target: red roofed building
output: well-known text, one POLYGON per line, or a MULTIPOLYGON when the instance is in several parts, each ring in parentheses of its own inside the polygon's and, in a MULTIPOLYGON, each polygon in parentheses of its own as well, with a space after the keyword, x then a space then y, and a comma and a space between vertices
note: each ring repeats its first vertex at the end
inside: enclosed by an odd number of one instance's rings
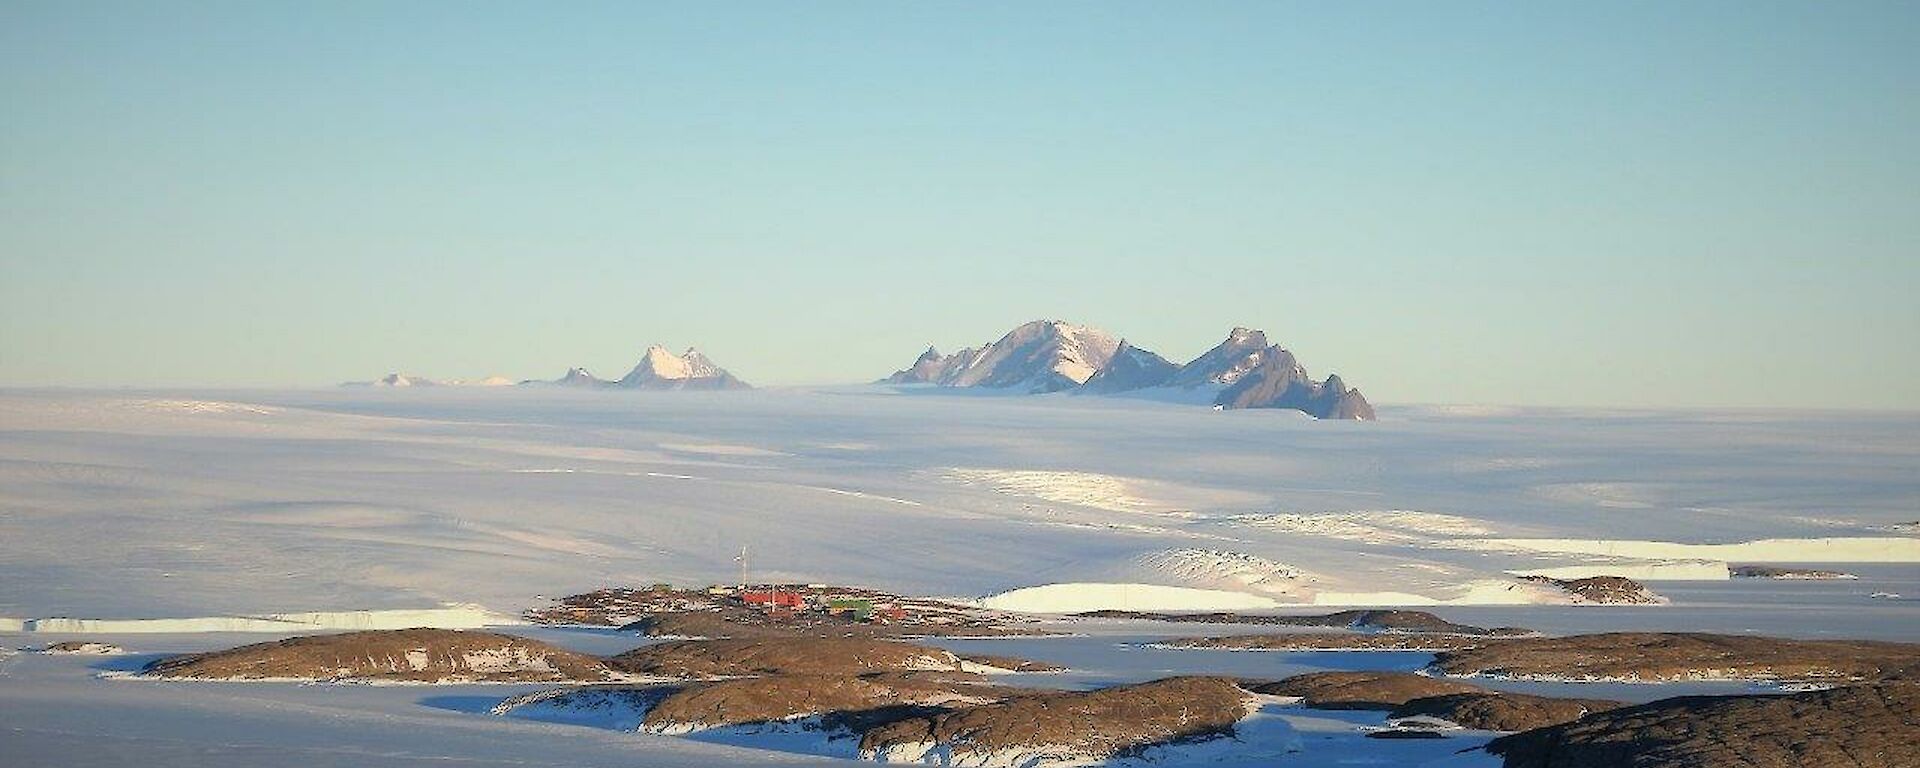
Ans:
POLYGON ((749 605, 760 606, 770 608, 781 608, 798 609, 804 607, 804 596, 799 592, 784 590, 747 590, 742 593, 742 600, 749 605))

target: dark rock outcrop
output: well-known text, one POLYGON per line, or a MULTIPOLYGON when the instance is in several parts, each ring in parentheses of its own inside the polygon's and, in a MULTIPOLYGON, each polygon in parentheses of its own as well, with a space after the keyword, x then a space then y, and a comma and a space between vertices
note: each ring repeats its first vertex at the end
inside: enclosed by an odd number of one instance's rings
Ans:
POLYGON ((1470 729, 1517 732, 1570 722, 1591 713, 1606 711, 1625 706, 1622 702, 1599 699, 1564 698, 1488 691, 1450 694, 1413 699, 1393 708, 1389 713, 1389 719, 1423 716, 1446 720, 1470 729))
POLYGON ((1427 740, 1447 738, 1446 734, 1433 730, 1414 728, 1394 728, 1370 731, 1366 734, 1366 738, 1388 740, 1427 740))
POLYGON ((555 682, 562 681, 601 682, 620 678, 600 659, 521 637, 486 632, 437 629, 367 631, 300 637, 213 652, 170 657, 148 664, 146 675, 172 679, 242 680, 292 679, 333 681, 378 680, 421 682, 555 682))
POLYGON ((1523 576, 1523 580, 1553 585, 1576 597, 1580 602, 1595 604, 1663 604, 1666 600, 1635 580, 1619 576, 1595 576, 1576 579, 1558 579, 1545 576, 1523 576))
POLYGON ((760 675, 854 675, 882 671, 964 671, 966 660, 946 650, 903 642, 857 638, 833 638, 788 636, 717 640, 696 640, 668 642, 645 646, 613 657, 610 662, 615 668, 629 673, 678 678, 705 678, 760 675))
POLYGON ((1182 649, 1260 651, 1436 651, 1460 649, 1490 642, 1487 638, 1465 635, 1439 634, 1330 632, 1292 632, 1286 633, 1183 638, 1154 642, 1155 647, 1182 649))
POLYGON ((1487 751, 1503 758, 1505 768, 1904 768, 1920 765, 1920 686, 1906 684, 1857 686, 1780 696, 1680 697, 1588 715, 1573 722, 1514 734, 1489 742, 1487 751))
POLYGON ((39 649, 40 653, 51 655, 118 655, 128 653, 125 649, 120 646, 108 643, 93 641, 70 640, 51 643, 39 649))
POLYGON ((826 715, 835 724, 857 732, 911 716, 930 714, 935 707, 992 702, 1028 691, 983 683, 954 676, 936 676, 921 674, 882 673, 857 676, 821 676, 789 675, 727 680, 681 686, 647 710, 643 726, 651 731, 694 730, 750 723, 783 721, 813 715, 826 715))
POLYGON ((1791 568, 1762 565, 1734 565, 1729 567, 1729 575, 1734 578, 1761 578, 1785 580, 1853 580, 1859 578, 1855 574, 1820 569, 1800 568, 1791 568))
POLYGON ((912 639, 953 635, 970 637, 1044 635, 1049 633, 1043 629, 1002 624, 986 617, 957 619, 949 623, 869 623, 831 615, 807 616, 805 620, 770 621, 763 614, 703 610, 654 613, 619 626, 619 630, 655 637, 677 638, 828 637, 835 638, 912 639))
POLYGON ((753 591, 775 590, 799 594, 810 607, 805 610, 770 612, 745 600, 743 592, 713 593, 706 590, 673 589, 670 585, 658 584, 646 588, 612 587, 556 598, 551 604, 527 610, 522 616, 536 624, 602 626, 671 639, 785 636, 907 638, 934 636, 993 636, 1049 634, 1034 620, 942 600, 898 595, 864 588, 828 585, 765 585, 753 591), (886 608, 878 616, 864 616, 823 610, 836 599, 862 600, 886 608))
POLYGON ((1851 640, 1808 640, 1721 634, 1629 632, 1542 638, 1522 638, 1437 654, 1433 669, 1451 675, 1488 675, 1524 678, 1666 681, 1698 679, 1855 680, 1920 679, 1920 644, 1851 640))
POLYGON ((1066 667, 1049 663, 1010 656, 987 654, 963 654, 959 657, 968 664, 1019 673, 1052 673, 1066 671, 1066 667))
POLYGON ((1504 637, 1518 636, 1530 634, 1529 630, 1511 627, 1486 628, 1452 622, 1429 612, 1400 609, 1363 609, 1341 611, 1317 617, 1285 617, 1315 622, 1338 624, 1342 622, 1355 629, 1395 632, 1449 634, 1477 636, 1504 637))
POLYGON ((1134 752, 1150 746, 1198 740, 1231 733, 1236 723, 1247 714, 1247 693, 1228 679, 1209 677, 1180 677, 1090 691, 1037 693, 923 717, 908 718, 868 730, 858 746, 862 757, 893 762, 919 762, 930 753, 950 752, 952 764, 985 764, 995 756, 1022 755, 1101 760, 1134 752))
POLYGON ((1273 682, 1254 685, 1248 689, 1259 694, 1302 698, 1302 704, 1310 708, 1344 710, 1391 710, 1415 699, 1458 693, 1483 693, 1486 689, 1463 682, 1403 672, 1379 671, 1337 671, 1304 674, 1273 682))

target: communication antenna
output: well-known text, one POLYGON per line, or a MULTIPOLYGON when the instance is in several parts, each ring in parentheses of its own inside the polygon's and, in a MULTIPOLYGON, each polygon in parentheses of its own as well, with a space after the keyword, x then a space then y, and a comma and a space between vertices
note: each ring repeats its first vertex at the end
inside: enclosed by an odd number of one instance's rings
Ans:
POLYGON ((739 565, 740 573, 739 585, 742 590, 746 590, 748 583, 748 547, 743 545, 736 559, 739 565))

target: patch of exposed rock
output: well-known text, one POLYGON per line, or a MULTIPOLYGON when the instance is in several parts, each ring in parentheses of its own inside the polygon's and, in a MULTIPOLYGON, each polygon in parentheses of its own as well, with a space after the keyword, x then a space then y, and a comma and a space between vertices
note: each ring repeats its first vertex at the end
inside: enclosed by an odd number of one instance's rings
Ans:
POLYGON ((1304 674, 1273 682, 1254 685, 1249 689, 1260 694, 1301 698, 1304 706, 1320 709, 1389 711, 1415 699, 1461 693, 1484 693, 1485 689, 1468 683, 1403 672, 1373 671, 1335 671, 1304 674))
POLYGON ((1858 579, 1857 575, 1841 572, 1816 569, 1794 568, 1760 565, 1735 565, 1729 567, 1730 576, 1737 578, 1759 578, 1789 580, 1849 580, 1858 579))
POLYGON ((758 613, 703 611, 676 611, 651 614, 618 626, 619 630, 634 632, 652 637, 697 638, 852 637, 883 639, 954 636, 971 637, 1022 636, 1047 634, 1039 629, 1005 626, 983 618, 958 619, 948 624, 881 624, 863 623, 831 616, 808 616, 805 621, 775 622, 758 613))
POLYGON ((735 621, 721 613, 709 611, 690 611, 651 614, 619 626, 620 631, 634 632, 651 637, 684 638, 745 638, 777 636, 791 634, 773 626, 735 621))
POLYGON ((905 718, 933 714, 948 706, 988 703, 1029 691, 980 683, 964 676, 909 673, 879 673, 859 676, 788 675, 726 680, 684 686, 661 699, 647 711, 642 727, 651 732, 679 733, 740 724, 783 721, 821 715, 824 727, 858 733, 905 718))
MULTIPOLYGON (((931 671, 958 672, 967 670, 967 660, 948 651, 904 642, 857 638, 780 637, 667 642, 638 648, 612 658, 610 664, 620 670, 635 674, 683 678, 705 678, 768 675, 854 675, 883 671, 931 671)), ((1007 664, 1016 660, 1000 659, 1007 664)))
POLYGON ((1248 693, 1227 679, 1211 677, 1180 677, 1084 692, 1044 692, 922 717, 907 718, 871 729, 862 736, 859 749, 862 757, 890 762, 921 762, 936 754, 952 765, 1030 764, 1053 760, 1099 761, 1137 752, 1152 746, 1199 740, 1227 734, 1248 713, 1248 693))
POLYGON ((1446 734, 1431 729, 1409 728, 1394 728, 1371 731, 1366 734, 1366 738, 1388 740, 1427 740, 1447 738, 1446 734))
POLYGON ((49 644, 40 649, 40 653, 51 655, 118 655, 128 653, 125 649, 117 645, 102 642, 88 641, 62 641, 49 644))
POLYGON ((1487 751, 1503 758, 1505 768, 1814 768, 1902 768, 1920 765, 1920 687, 1907 683, 1847 687, 1781 696, 1680 697, 1590 715, 1573 722, 1502 737, 1487 744, 1487 751))
POLYGON ((658 637, 848 636, 890 638, 937 636, 993 636, 1046 634, 1034 620, 936 599, 906 596, 860 587, 807 584, 764 584, 745 589, 676 589, 666 583, 643 588, 611 587, 557 598, 549 605, 527 610, 523 617, 536 624, 610 626, 658 637), (782 593, 789 602, 777 610, 763 602, 749 602, 749 597, 767 597, 769 593, 782 593), (866 610, 834 611, 833 604, 865 605, 866 610))
POLYGON ((493 714, 508 714, 524 709, 546 709, 573 712, 626 712, 633 718, 628 727, 658 733, 683 733, 747 724, 786 722, 817 716, 817 728, 857 734, 886 723, 941 712, 950 707, 986 703, 1035 691, 987 684, 970 675, 958 673, 902 673, 890 672, 856 676, 782 675, 679 684, 630 686, 599 686, 549 690, 510 698, 493 708, 493 714))
POLYGON ((486 632, 438 629, 364 631, 300 637, 212 652, 169 657, 149 664, 144 671, 147 675, 171 679, 238 680, 406 681, 411 682, 601 682, 619 678, 601 659, 520 637, 486 632))
POLYGON ((1523 580, 1552 585, 1574 596, 1579 602, 1594 604, 1663 604, 1668 601, 1635 580, 1618 576, 1597 576, 1566 580, 1543 576, 1524 576, 1523 580))
POLYGON ((1000 672, 1026 673, 1033 674, 1054 673, 1066 671, 1067 667, 1044 662, 1002 655, 980 654, 968 654, 960 656, 968 671, 989 673, 1000 672))
POLYGON ((1439 653, 1432 668, 1449 675, 1480 675, 1548 679, 1668 681, 1722 679, 1790 680, 1871 680, 1920 678, 1920 644, 1858 640, 1810 640, 1697 633, 1654 633, 1634 632, 1519 639, 1439 653))
POLYGON ((1462 635, 1336 632, 1300 632, 1288 633, 1182 638, 1153 643, 1155 647, 1177 649, 1254 651, 1416 651, 1429 652, 1458 649, 1498 641, 1462 635))
POLYGON ((1395 609, 1355 609, 1319 615, 1300 616, 1245 614, 1226 612, 1194 613, 1172 613, 1108 610, 1081 613, 1076 615, 1089 618, 1132 619, 1182 623, 1200 623, 1337 628, 1364 631, 1444 634, 1503 637, 1525 636, 1533 633, 1529 630, 1511 627, 1487 628, 1450 622, 1430 612, 1395 609))
POLYGON ((1513 693, 1487 691, 1450 694, 1412 699, 1392 709, 1388 718, 1394 719, 1425 716, 1441 719, 1470 729, 1517 732, 1570 722, 1591 713, 1612 710, 1626 705, 1610 700, 1550 697, 1513 693))

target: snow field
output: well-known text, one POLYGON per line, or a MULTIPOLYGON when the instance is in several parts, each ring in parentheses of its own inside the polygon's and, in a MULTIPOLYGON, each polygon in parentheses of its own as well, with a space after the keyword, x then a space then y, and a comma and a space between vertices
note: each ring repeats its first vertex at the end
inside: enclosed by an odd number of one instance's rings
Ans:
POLYGON ((211 633, 215 632, 292 634, 321 630, 384 630, 418 628, 468 629, 524 623, 515 617, 496 613, 478 605, 465 604, 426 609, 369 610, 270 614, 259 616, 224 616, 152 619, 101 619, 55 618, 19 620, 13 631, 30 633, 121 634, 173 633, 211 633))

